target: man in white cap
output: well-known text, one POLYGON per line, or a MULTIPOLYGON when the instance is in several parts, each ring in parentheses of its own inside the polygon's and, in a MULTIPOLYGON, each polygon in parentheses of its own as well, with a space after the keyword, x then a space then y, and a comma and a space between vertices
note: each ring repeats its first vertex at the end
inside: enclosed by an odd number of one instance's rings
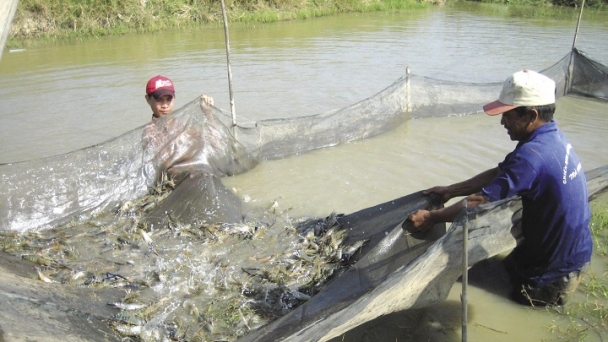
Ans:
MULTIPOLYGON (((590 262, 593 247, 589 226, 590 216, 585 175, 580 162, 567 138, 558 128, 553 116, 555 109, 555 82, 546 76, 530 70, 524 70, 515 73, 505 81, 499 99, 483 106, 484 111, 490 116, 502 114, 501 122, 511 139, 518 142, 516 148, 496 167, 483 172, 465 181, 447 186, 437 186, 424 191, 440 195, 445 202, 454 197, 466 196, 468 207, 517 196, 521 196, 523 209, 521 222, 524 241, 516 247, 505 261, 514 286, 511 298, 522 304, 543 306, 550 305, 563 305, 580 282, 582 274, 590 262)), ((422 231, 430 229, 434 224, 451 221, 462 208, 462 200, 451 206, 433 211, 420 210, 407 217, 414 227, 422 231)))

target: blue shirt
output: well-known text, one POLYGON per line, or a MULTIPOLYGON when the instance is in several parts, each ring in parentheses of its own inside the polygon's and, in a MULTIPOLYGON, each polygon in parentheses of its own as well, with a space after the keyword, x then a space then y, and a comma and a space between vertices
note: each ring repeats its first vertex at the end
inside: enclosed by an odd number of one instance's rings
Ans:
POLYGON ((554 120, 533 131, 526 141, 520 141, 514 150, 498 166, 501 173, 482 189, 482 195, 492 201, 508 198, 516 195, 521 196, 523 209, 521 222, 524 241, 514 251, 514 257, 521 275, 528 279, 531 285, 542 286, 549 284, 590 262, 592 251, 592 240, 589 227, 590 213, 586 180, 581 164, 566 136, 558 128, 554 120))

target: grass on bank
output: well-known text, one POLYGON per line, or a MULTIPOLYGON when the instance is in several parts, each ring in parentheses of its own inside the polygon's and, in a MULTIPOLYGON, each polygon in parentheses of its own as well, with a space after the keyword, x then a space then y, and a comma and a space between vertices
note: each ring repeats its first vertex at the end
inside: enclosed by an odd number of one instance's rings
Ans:
MULTIPOLYGON (((26 0, 20 0, 7 43, 7 47, 27 47, 41 44, 131 33, 147 33, 170 29, 184 29, 208 25, 213 26, 221 25, 223 21, 221 2, 217 0, 26 0)), ((395 11, 426 7, 430 5, 443 4, 465 6, 468 2, 472 5, 483 3, 493 4, 497 3, 509 5, 487 10, 499 11, 495 14, 519 17, 557 16, 566 16, 571 17, 577 13, 573 8, 580 6, 583 0, 480 0, 471 2, 454 0, 248 0, 225 0, 228 22, 262 23, 289 20, 300 20, 353 12, 395 11)), ((607 15, 602 9, 608 9, 608 0, 586 0, 586 16, 607 15)))
MULTIPOLYGON (((513 4, 538 7, 547 5, 579 8, 582 4, 583 0, 479 0, 479 2, 490 3, 513 4)), ((585 0, 585 8, 605 8, 608 4, 608 0, 585 0)))
MULTIPOLYGON (((129 33, 148 33, 169 29, 197 27, 207 25, 218 25, 223 23, 221 2, 216 0, 204 0, 200 1, 188 0, 20 0, 8 40, 7 46, 32 44, 37 42, 69 40, 77 38, 96 37, 129 33)), ((228 22, 254 22, 259 23, 312 18, 350 12, 364 12, 398 10, 408 8, 420 8, 439 0, 259 0, 255 1, 235 0, 225 0, 228 22)))

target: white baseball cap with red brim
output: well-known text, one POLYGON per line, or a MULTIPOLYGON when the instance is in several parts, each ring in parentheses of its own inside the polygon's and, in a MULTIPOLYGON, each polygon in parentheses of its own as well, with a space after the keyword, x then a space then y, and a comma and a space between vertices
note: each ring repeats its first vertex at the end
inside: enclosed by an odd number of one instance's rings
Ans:
POLYGON ((515 73, 505 80, 499 99, 483 106, 483 110, 489 115, 496 115, 501 114, 518 107, 525 106, 541 106, 555 103, 555 82, 548 77, 537 72, 526 69, 515 73))

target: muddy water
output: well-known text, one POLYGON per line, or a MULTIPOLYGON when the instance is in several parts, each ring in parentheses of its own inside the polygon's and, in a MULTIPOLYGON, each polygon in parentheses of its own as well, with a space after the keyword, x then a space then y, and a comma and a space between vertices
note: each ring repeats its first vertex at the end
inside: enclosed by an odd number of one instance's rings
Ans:
MULTIPOLYGON (((499 123, 499 118, 476 114, 469 116, 413 120, 382 136, 279 161, 268 162, 245 174, 225 180, 225 184, 232 187, 245 199, 250 199, 258 205, 276 200, 285 209, 291 209, 294 216, 310 213, 320 216, 332 211, 348 213, 435 185, 443 185, 462 180, 495 165, 514 146, 499 123)), ((499 263, 492 261, 476 265, 470 276, 471 284, 468 288, 469 314, 468 336, 472 341, 559 340, 565 335, 557 333, 572 327, 568 321, 549 311, 528 309, 507 300, 506 284, 509 280, 499 263)), ((461 282, 453 286, 446 302, 427 309, 395 314, 374 321, 347 335, 343 341, 460 341, 460 306, 461 282)), ((608 164, 606 138, 599 132, 608 126, 608 104, 569 97, 558 100, 556 119, 561 127, 568 135, 586 168, 590 169, 608 164)), ((605 260, 596 257, 597 275, 605 274, 605 260)), ((585 301, 583 295, 579 295, 578 300, 585 301)), ((572 331, 585 329, 579 326, 572 331)), ((561 340, 570 340, 571 336, 561 340)))
MULTIPOLYGON (((501 81, 515 70, 523 68, 540 69, 550 66, 570 50, 576 25, 575 19, 523 19, 509 16, 505 7, 467 5, 437 7, 400 13, 377 13, 344 15, 328 18, 245 27, 231 26, 231 57, 236 110, 239 122, 264 118, 309 115, 351 104, 369 96, 389 85, 409 67, 413 73, 434 78, 474 82, 501 81)), ((75 44, 4 53, 0 65, 0 163, 32 159, 67 152, 101 142, 148 122, 151 115, 143 98, 145 83, 150 76, 161 73, 172 77, 178 87, 177 106, 183 105, 202 92, 214 97, 218 107, 230 111, 223 30, 219 27, 193 31, 103 38, 75 44)), ((605 43, 608 33, 606 20, 582 21, 576 46, 600 61, 608 62, 605 43)), ((446 130, 438 132, 443 135, 450 133, 446 130)))
MULTIPOLYGON (((525 19, 509 16, 505 7, 466 4, 397 13, 354 14, 306 21, 259 25, 253 28, 231 27, 231 51, 236 110, 239 122, 275 117, 309 115, 357 102, 388 86, 409 67, 413 73, 435 78, 473 82, 501 81, 518 68, 544 69, 569 52, 576 24, 575 19, 525 19)), ((0 66, 0 163, 33 159, 59 154, 98 143, 147 123, 150 113, 143 99, 145 83, 150 76, 161 73, 173 78, 178 88, 177 106, 183 105, 202 92, 215 97, 217 107, 230 110, 223 40, 223 31, 219 28, 94 40, 76 44, 4 53, 0 66)), ((276 200, 282 210, 298 215, 326 215, 333 211, 348 213, 434 185, 458 181, 495 165, 513 146, 497 119, 478 114, 468 116, 436 118, 409 121, 385 135, 266 164, 238 177, 224 179, 224 183, 251 205, 266 206, 276 200)), ((555 317, 543 311, 531 311, 509 303, 499 291, 472 285, 469 297, 471 320, 470 337, 474 340, 536 340, 556 338, 547 328, 555 317)), ((606 104, 569 97, 558 102, 557 121, 571 139, 586 169, 608 164, 605 130, 608 125, 606 104)), ((459 323, 459 284, 455 285, 446 304, 379 326, 402 335, 383 335, 385 340, 403 340, 419 327, 435 327, 433 340, 457 340, 459 323)), ((583 21, 576 46, 601 62, 608 63, 608 24, 605 20, 583 21)))

